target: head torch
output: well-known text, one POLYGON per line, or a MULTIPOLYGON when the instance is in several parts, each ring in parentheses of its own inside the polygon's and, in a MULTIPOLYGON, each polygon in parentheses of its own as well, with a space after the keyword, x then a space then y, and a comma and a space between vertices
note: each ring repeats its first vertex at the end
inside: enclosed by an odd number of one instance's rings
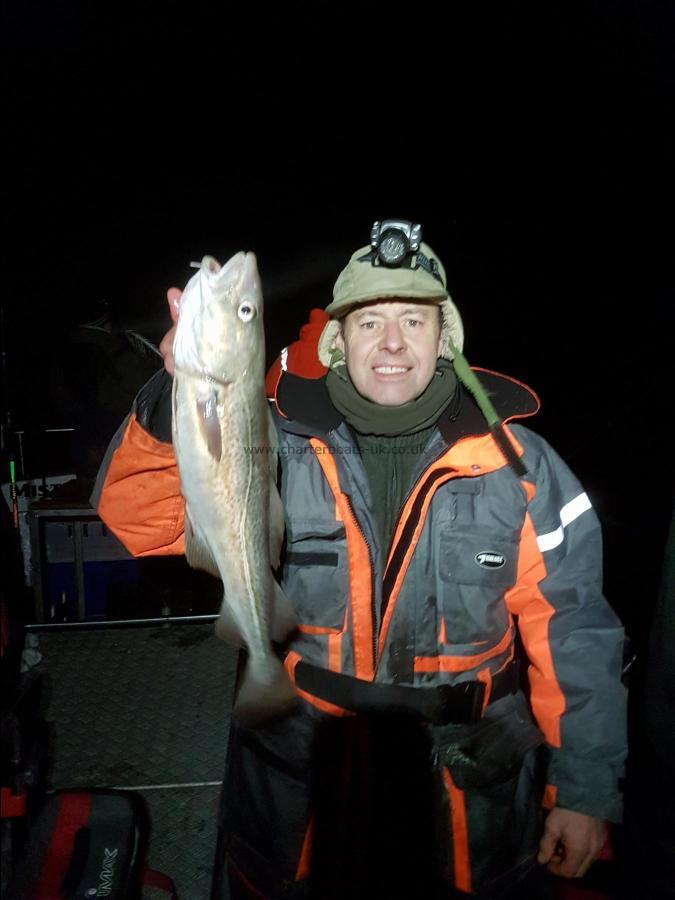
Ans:
POLYGON ((371 228, 370 245, 382 264, 393 267, 399 266, 408 255, 417 251, 421 243, 422 233, 421 225, 401 220, 388 219, 381 221, 376 221, 371 228))
POLYGON ((370 251, 358 260, 362 262, 370 262, 372 266, 381 265, 392 268, 424 269, 443 285, 438 265, 435 259, 430 259, 421 252, 422 226, 405 220, 387 219, 373 223, 370 238, 370 251))

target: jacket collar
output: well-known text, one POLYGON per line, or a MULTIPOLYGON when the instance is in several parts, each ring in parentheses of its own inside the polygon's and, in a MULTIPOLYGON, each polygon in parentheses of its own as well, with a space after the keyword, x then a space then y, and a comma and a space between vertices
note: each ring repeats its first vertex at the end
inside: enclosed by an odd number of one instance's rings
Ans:
MULTIPOLYGON (((308 436, 326 435, 339 427, 344 419, 333 405, 326 387, 325 377, 310 380, 284 371, 278 381, 274 401, 282 418, 281 425, 282 430, 308 436)), ((535 415, 540 407, 539 397, 526 385, 508 376, 476 367, 476 371, 503 423, 535 415)), ((450 445, 466 437, 489 434, 489 428, 479 409, 468 392, 458 383, 458 395, 441 416, 438 423, 439 429, 446 443, 450 445)))

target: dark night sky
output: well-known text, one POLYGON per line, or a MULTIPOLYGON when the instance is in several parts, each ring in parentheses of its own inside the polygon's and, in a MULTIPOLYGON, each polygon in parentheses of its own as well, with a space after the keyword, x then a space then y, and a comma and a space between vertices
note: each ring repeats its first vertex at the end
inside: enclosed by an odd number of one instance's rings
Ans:
POLYGON ((429 7, 322 3, 248 4, 246 12, 220 3, 218 15, 197 4, 141 3, 125 14, 119 5, 25 2, 4 6, 2 25, 5 225, 4 306, 11 406, 15 422, 29 426, 58 424, 44 388, 51 359, 62 351, 64 327, 92 317, 105 297, 117 328, 134 326, 156 340, 165 330, 165 287, 187 281, 189 262, 208 252, 222 259, 241 248, 257 252, 266 297, 269 355, 292 339, 310 307, 326 305, 336 274, 352 250, 366 242, 372 219, 396 215, 416 219, 448 269, 451 292, 465 319, 467 356, 473 364, 507 372, 531 384, 543 399, 543 412, 532 425, 562 453, 590 491, 607 531, 609 599, 624 613, 635 600, 628 592, 655 591, 672 494, 672 417, 668 395, 672 355, 673 137, 675 78, 672 4, 664 2, 588 2, 572 13, 568 4, 447 5, 448 22, 442 28, 429 7))

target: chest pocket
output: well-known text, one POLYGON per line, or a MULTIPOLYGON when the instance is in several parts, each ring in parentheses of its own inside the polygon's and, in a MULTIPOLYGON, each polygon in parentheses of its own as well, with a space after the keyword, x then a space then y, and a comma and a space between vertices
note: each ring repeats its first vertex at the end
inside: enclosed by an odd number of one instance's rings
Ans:
POLYGON ((518 539, 497 531, 473 526, 470 531, 448 528, 441 531, 438 552, 437 581, 440 610, 444 620, 448 644, 485 644, 496 643, 503 635, 509 624, 509 617, 503 598, 505 592, 515 583, 517 571, 518 539))
POLYGON ((331 630, 340 630, 343 626, 348 588, 345 529, 341 522, 320 517, 305 517, 295 516, 287 528, 287 543, 284 561, 282 586, 292 602, 302 624, 331 630))
POLYGON ((476 516, 476 502, 482 491, 482 480, 478 478, 467 478, 452 479, 442 486, 435 500, 436 517, 438 522, 459 520, 466 523, 474 521, 476 516))

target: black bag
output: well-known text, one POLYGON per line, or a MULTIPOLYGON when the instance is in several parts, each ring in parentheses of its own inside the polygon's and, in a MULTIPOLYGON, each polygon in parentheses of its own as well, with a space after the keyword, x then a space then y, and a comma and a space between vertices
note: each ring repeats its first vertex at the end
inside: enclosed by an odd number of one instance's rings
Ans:
MULTIPOLYGON (((113 790, 84 789, 58 791, 49 796, 42 810, 30 830, 28 841, 10 884, 7 895, 8 900, 88 900, 93 896, 105 897, 111 900, 141 900, 145 870, 144 865, 149 833, 149 821, 142 797, 134 792, 113 790)), ((165 878, 167 897, 175 896, 170 880, 165 878)))

